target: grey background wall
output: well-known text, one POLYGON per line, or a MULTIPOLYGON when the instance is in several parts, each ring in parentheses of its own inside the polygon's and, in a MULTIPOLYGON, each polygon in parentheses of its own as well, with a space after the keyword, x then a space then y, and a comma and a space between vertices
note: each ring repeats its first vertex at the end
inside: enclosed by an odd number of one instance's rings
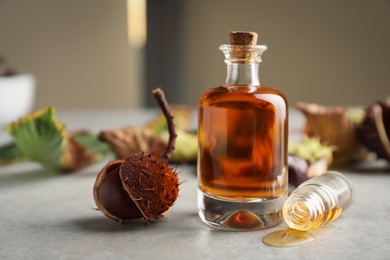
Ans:
POLYGON ((35 74, 39 83, 35 107, 54 105, 61 108, 113 108, 151 106, 149 90, 158 86, 166 89, 169 100, 195 106, 199 97, 206 89, 223 84, 226 72, 223 56, 218 49, 219 44, 227 43, 229 30, 253 30, 260 34, 259 43, 268 45, 269 50, 264 53, 260 76, 263 84, 278 88, 284 92, 292 105, 298 101, 316 102, 328 105, 356 105, 365 104, 390 94, 390 0, 334 0, 322 1, 300 0, 291 1, 251 0, 242 1, 228 0, 169 0, 165 1, 147 0, 149 13, 154 13, 154 17, 148 17, 148 42, 145 48, 138 49, 132 48, 127 39, 127 1, 83 0, 0 0, 0 55, 5 56, 16 68, 35 74))
POLYGON ((188 102, 194 103, 193 97, 197 97, 208 87, 222 84, 226 73, 222 55, 217 48, 219 44, 228 42, 228 34, 230 30, 253 30, 258 32, 260 37, 259 42, 270 47, 263 55, 260 75, 262 83, 280 89, 286 94, 292 106, 296 101, 316 102, 331 105, 353 105, 364 104, 390 94, 390 1, 382 0, 340 0, 317 1, 306 0, 284 1, 258 1, 254 0, 240 1, 229 0, 221 1, 194 1, 187 1, 186 9, 188 14, 186 20, 188 28, 186 34, 188 46, 188 71, 186 75, 188 84, 188 102))
POLYGON ((127 34, 127 8, 125 0, 108 1, 101 0, 0 0, 0 55, 5 56, 12 65, 21 71, 34 74, 37 79, 37 94, 35 107, 39 108, 51 105, 61 108, 93 108, 97 107, 106 108, 135 107, 142 105, 142 96, 140 83, 142 76, 142 53, 129 45, 127 34))

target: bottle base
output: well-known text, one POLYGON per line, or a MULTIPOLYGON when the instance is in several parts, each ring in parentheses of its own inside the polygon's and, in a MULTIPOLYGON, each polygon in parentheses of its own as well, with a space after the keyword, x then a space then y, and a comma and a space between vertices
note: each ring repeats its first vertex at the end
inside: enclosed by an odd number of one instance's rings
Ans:
POLYGON ((199 216, 204 223, 217 228, 229 230, 244 231, 263 229, 275 226, 281 223, 282 219, 282 210, 283 204, 287 197, 287 195, 271 200, 253 201, 232 201, 224 200, 209 196, 198 190, 198 198, 199 216))

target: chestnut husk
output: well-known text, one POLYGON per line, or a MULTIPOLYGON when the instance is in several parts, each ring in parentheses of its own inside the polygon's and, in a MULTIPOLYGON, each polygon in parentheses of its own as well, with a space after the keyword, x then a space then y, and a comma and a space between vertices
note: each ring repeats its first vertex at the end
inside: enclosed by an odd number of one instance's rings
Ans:
POLYGON ((123 160, 116 160, 108 163, 100 172, 97 177, 94 187, 93 191, 94 197, 95 202, 98 208, 102 213, 108 217, 121 223, 125 220, 130 219, 135 219, 142 218, 143 215, 137 206, 126 191, 123 188, 123 183, 120 177, 119 173, 123 160))
POLYGON ((375 102, 370 105, 366 107, 366 113, 364 118, 362 122, 356 128, 356 132, 358 136, 361 141, 366 147, 370 151, 374 152, 379 159, 384 159, 390 162, 390 97, 388 97, 384 100, 375 102))
POLYGON ((94 199, 98 208, 108 217, 121 223, 126 220, 137 219, 143 217, 148 222, 152 220, 161 218, 167 212, 177 199, 179 183, 177 173, 167 165, 174 150, 177 135, 172 113, 161 89, 156 89, 153 92, 156 99, 167 120, 169 135, 169 139, 165 151, 159 158, 150 153, 146 153, 142 151, 129 154, 125 159, 121 159, 109 162, 100 172, 98 175, 93 189, 94 199))
POLYGON ((288 177, 289 183, 295 187, 297 187, 304 182, 310 179, 320 175, 324 173, 328 170, 328 162, 326 158, 320 158, 312 162, 309 161, 299 156, 288 154, 288 177))
POLYGON ((99 209, 108 217, 121 223, 126 220, 143 218, 147 221, 158 219, 164 215, 174 203, 178 196, 178 191, 179 181, 177 175, 172 168, 158 158, 149 153, 133 153, 123 160, 117 160, 109 162, 101 171, 97 177, 94 188, 94 199, 99 209))
POLYGON ((308 180, 307 172, 309 167, 309 165, 308 161, 298 156, 292 155, 288 155, 288 180, 290 184, 296 187, 307 180, 308 180))

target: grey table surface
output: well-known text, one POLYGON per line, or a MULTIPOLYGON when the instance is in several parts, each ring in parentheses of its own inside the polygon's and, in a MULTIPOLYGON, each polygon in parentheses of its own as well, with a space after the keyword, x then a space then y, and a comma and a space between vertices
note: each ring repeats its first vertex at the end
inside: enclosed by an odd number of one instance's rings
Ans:
MULTIPOLYGON (((213 229, 202 223, 197 215, 197 204, 196 199, 197 189, 196 166, 179 166, 181 186, 179 198, 164 219, 146 225, 142 220, 131 221, 121 225, 105 217, 101 212, 94 210, 95 206, 92 194, 92 190, 97 174, 110 158, 103 161, 69 175, 56 175, 43 170, 40 165, 29 162, 6 166, 0 166, 0 259, 177 259, 363 259, 390 259, 390 173, 388 168, 378 172, 342 170, 355 186, 356 198, 352 206, 343 213, 340 218, 325 228, 311 231, 317 239, 294 247, 276 248, 263 245, 262 239, 267 233, 287 228, 286 224, 263 230, 247 232, 230 232, 213 229)), ((67 110, 58 112, 58 118, 71 130, 86 128, 97 132, 103 129, 113 129, 126 125, 141 125, 149 121, 156 113, 152 110, 67 110)), ((290 128, 298 127, 303 124, 304 118, 293 110, 290 117, 290 128)), ((9 137, 1 133, 0 142, 7 142, 9 137)))

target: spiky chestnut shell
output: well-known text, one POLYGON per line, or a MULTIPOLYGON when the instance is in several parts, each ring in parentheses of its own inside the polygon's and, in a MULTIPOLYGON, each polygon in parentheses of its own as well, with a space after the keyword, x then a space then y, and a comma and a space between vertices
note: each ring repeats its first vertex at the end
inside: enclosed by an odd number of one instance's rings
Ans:
POLYGON ((376 102, 372 104, 366 108, 366 114, 364 119, 360 125, 356 129, 359 138, 369 150, 373 152, 380 158, 390 161, 390 97, 389 97, 383 101, 376 102))
POLYGON ((133 153, 123 160, 115 160, 106 165, 101 171, 97 177, 94 188, 94 199, 99 209, 108 217, 121 223, 126 220, 137 219, 142 217, 147 221, 160 218, 174 203, 178 196, 178 188, 179 184, 177 174, 165 163, 151 154, 147 153, 133 153))
POLYGON ((120 171, 120 175, 124 188, 141 211, 146 220, 158 219, 173 205, 178 196, 178 188, 179 184, 177 174, 165 163, 151 154, 135 153, 128 156, 121 165, 120 171))

